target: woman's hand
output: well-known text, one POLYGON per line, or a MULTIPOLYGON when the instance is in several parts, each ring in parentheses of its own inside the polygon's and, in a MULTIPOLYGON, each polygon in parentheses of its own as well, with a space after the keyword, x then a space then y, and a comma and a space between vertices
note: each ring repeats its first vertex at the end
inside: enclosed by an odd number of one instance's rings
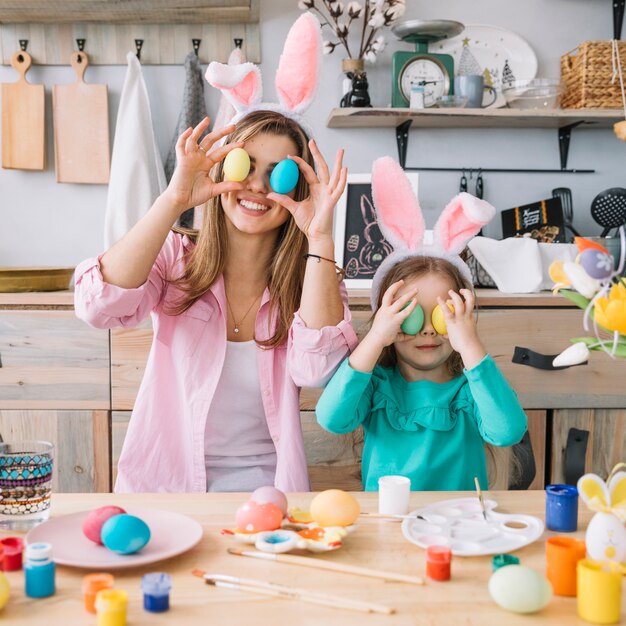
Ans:
POLYGON ((396 295, 403 285, 405 281, 401 280, 392 284, 386 291, 382 299, 381 305, 376 313, 372 326, 368 334, 370 334, 379 341, 382 347, 388 346, 396 341, 404 339, 407 336, 401 332, 401 326, 404 321, 413 311, 418 303, 414 296, 418 293, 416 288, 397 298, 396 295))
POLYGON ((210 171, 214 165, 223 159, 233 148, 242 147, 244 143, 233 143, 213 149, 214 145, 226 136, 234 131, 236 126, 232 125, 209 133, 198 143, 199 137, 205 132, 209 125, 208 116, 194 128, 189 128, 181 134, 176 144, 177 165, 170 182, 164 194, 169 198, 180 214, 189 208, 201 205, 211 198, 230 191, 240 190, 244 188, 243 184, 238 182, 221 182, 217 183, 210 177, 210 171))
POLYGON ((437 301, 442 310, 447 329, 447 336, 453 349, 461 354, 465 366, 469 369, 479 362, 486 353, 478 335, 474 313, 475 297, 472 291, 468 289, 461 289, 458 293, 452 290, 448 292, 450 297, 448 301, 454 308, 453 312, 440 296, 437 301))
POLYGON ((344 150, 340 149, 337 154, 333 171, 331 176, 328 166, 314 140, 310 140, 309 145, 317 170, 317 174, 311 166, 301 158, 296 156, 289 157, 296 162, 309 187, 309 196, 301 201, 297 201, 285 195, 272 192, 267 194, 267 198, 277 202, 284 207, 292 214, 297 225, 310 242, 328 239, 332 240, 332 233, 334 209, 345 188, 347 177, 347 168, 342 166, 344 150))

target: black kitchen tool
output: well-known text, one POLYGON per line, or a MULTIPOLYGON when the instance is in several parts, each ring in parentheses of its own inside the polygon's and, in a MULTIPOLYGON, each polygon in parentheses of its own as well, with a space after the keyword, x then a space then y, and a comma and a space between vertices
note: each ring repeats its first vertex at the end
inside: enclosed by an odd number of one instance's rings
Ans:
POLYGON ((475 190, 475 196, 480 199, 482 199, 484 195, 484 183, 481 170, 479 170, 478 173, 476 181, 475 190))
POLYGON ((468 183, 465 171, 463 171, 462 174, 460 181, 459 190, 461 192, 467 192, 468 187, 468 183))
POLYGON ((626 188, 615 187, 607 189, 599 193, 593 200, 591 206, 591 214, 596 223, 603 227, 601 237, 606 237, 611 229, 618 228, 626 223, 626 188))
POLYGON ((570 231, 575 236, 580 236, 573 226, 573 206, 571 189, 567 188, 556 188, 552 190, 552 196, 561 200, 564 222, 564 227, 570 231))

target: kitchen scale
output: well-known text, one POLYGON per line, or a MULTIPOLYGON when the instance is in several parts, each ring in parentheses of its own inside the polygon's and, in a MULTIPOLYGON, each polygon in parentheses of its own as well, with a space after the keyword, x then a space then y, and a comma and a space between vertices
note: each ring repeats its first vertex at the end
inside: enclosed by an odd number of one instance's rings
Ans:
POLYGON ((428 52, 428 44, 443 39, 455 37, 463 31, 465 26, 459 22, 448 20, 411 20, 396 24, 391 31, 401 40, 415 44, 415 51, 399 51, 394 53, 392 59, 392 107, 409 108, 412 89, 423 87, 424 107, 434 106, 441 96, 454 94, 454 60, 451 55, 428 52))

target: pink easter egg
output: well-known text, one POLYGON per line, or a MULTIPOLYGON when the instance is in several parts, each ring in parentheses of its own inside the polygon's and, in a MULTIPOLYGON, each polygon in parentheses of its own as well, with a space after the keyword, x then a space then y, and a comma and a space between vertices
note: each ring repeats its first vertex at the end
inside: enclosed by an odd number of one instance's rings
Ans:
POLYGON ((103 542, 101 538, 101 531, 102 527, 107 520, 113 516, 127 513, 122 507, 111 505, 101 507, 90 512, 85 518, 83 522, 82 529, 85 536, 92 541, 103 546, 103 542))
POLYGON ((612 256, 600 250, 590 248, 583 251, 580 256, 580 264, 588 275, 593 278, 600 280, 607 278, 613 273, 614 268, 612 256))
POLYGON ((260 503, 250 500, 239 507, 236 513, 236 527, 241 531, 248 533, 254 533, 264 531, 276 530, 281 526, 283 515, 282 510, 272 503, 260 503))
POLYGON ((260 503, 271 503, 278 507, 282 511, 283 515, 286 515, 288 508, 288 503, 287 498, 283 492, 272 486, 263 486, 256 489, 251 496, 251 500, 260 503))

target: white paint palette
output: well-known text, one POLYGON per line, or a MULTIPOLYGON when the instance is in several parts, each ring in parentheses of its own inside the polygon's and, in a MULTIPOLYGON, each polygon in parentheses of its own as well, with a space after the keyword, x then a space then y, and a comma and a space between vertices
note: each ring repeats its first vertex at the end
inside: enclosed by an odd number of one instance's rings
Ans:
POLYGON ((533 516, 520 514, 503 514, 495 511, 497 504, 494 500, 485 500, 486 522, 483 516, 478 500, 475 496, 441 501, 433 503, 413 511, 403 521, 402 532, 406 539, 424 549, 432 545, 444 545, 450 547, 454 556, 477 556, 511 552, 535 541, 541 536, 544 530, 543 520, 533 516))

